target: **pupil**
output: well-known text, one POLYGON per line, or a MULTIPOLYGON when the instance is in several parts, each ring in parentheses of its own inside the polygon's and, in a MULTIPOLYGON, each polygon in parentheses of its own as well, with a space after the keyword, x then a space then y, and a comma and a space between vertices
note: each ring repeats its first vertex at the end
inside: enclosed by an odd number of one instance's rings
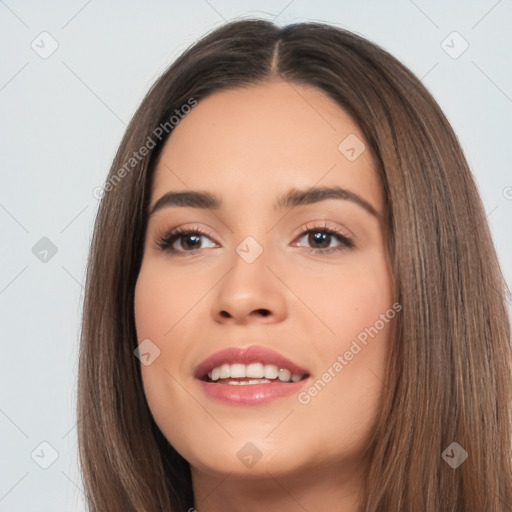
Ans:
POLYGON ((188 243, 184 244, 186 246, 190 246, 195 249, 198 244, 199 246, 200 236, 192 234, 191 235, 187 235, 183 237, 187 242, 188 243), (193 241, 191 245, 190 243, 189 245, 188 241, 191 239, 195 239, 195 244, 193 241))
MULTIPOLYGON (((318 232, 314 232, 310 234, 313 236, 313 242, 316 244, 320 244, 324 243, 325 245, 326 240, 330 235, 326 233, 318 232)), ((329 245, 327 242, 327 246, 329 245)))

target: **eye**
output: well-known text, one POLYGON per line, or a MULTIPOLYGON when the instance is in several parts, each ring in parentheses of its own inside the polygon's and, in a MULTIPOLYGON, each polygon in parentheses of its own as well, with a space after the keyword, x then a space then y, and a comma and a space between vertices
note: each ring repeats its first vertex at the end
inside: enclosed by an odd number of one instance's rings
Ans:
MULTIPOLYGON (((158 237, 156 244, 161 250, 176 254, 197 253, 201 248, 201 237, 209 238, 208 234, 197 227, 190 229, 186 229, 179 227, 172 230, 158 237), (176 245, 181 245, 181 248, 176 248, 176 245)), ((214 243, 208 247, 215 247, 216 243, 214 243)))
POLYGON ((310 252, 317 254, 323 255, 354 248, 355 245, 351 238, 350 238, 336 228, 325 225, 321 226, 317 226, 309 227, 307 224, 303 229, 303 231, 300 236, 300 240, 305 238, 308 243, 312 245, 310 252), (339 244, 333 247, 329 247, 332 241, 337 241, 339 244))
MULTIPOLYGON (((355 244, 349 237, 336 228, 325 225, 309 227, 308 224, 302 228, 299 240, 306 239, 307 243, 311 244, 310 252, 315 254, 326 255, 331 253, 354 248, 355 244), (333 247, 329 247, 333 241, 339 243, 333 247)), ((205 248, 201 243, 201 238, 206 238, 211 241, 210 235, 196 226, 190 229, 180 227, 176 228, 157 236, 156 246, 161 250, 176 255, 189 255, 198 253, 201 249, 205 248)), ((218 247, 217 243, 213 242, 208 247, 218 247)))

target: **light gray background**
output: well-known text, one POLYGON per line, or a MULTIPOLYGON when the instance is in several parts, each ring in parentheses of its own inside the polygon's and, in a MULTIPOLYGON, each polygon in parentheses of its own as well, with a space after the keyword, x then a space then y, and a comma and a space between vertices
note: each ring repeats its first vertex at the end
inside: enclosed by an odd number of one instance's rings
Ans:
POLYGON ((0 337, 2 346, 0 400, 0 511, 84 511, 82 486, 77 464, 75 404, 78 343, 86 259, 97 203, 92 191, 103 183, 125 126, 150 85, 184 49, 208 31, 233 18, 253 15, 275 20, 280 25, 298 21, 319 20, 350 29, 383 46, 416 73, 439 102, 460 139, 479 186, 507 283, 512 283, 512 238, 509 231, 512 214, 512 66, 512 0, 450 1, 403 0, 399 1, 251 1, 191 0, 186 2, 81 0, 44 2, 0 0, 0 75, 1 161, 0 222, 3 243, 0 247, 0 337), (57 247, 56 255, 34 254, 32 248, 45 236, 57 247), (51 49, 57 41, 58 49, 45 59, 40 56, 51 49), (54 449, 59 455, 46 470, 40 466, 52 463, 54 449))

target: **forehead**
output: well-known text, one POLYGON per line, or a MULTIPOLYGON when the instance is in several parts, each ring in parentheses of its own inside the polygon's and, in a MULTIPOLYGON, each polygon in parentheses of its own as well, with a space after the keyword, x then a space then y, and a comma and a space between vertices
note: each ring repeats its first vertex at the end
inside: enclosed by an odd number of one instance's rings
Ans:
POLYGON ((345 111, 322 91, 314 87, 278 81, 218 91, 201 100, 174 128, 162 151, 155 172, 151 202, 169 190, 199 189, 210 190, 224 196, 230 192, 238 197, 261 201, 264 196, 271 202, 278 193, 292 187, 329 186, 335 185, 344 187, 362 195, 380 211, 382 206, 381 192, 371 156, 361 131, 345 111))

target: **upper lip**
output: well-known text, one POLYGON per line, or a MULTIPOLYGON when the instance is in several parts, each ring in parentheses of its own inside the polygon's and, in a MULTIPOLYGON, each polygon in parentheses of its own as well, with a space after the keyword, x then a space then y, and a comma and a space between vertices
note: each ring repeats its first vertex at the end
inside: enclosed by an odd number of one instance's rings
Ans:
POLYGON ((309 375, 307 370, 299 366, 274 350, 261 346, 252 345, 254 346, 236 347, 230 347, 215 353, 208 357, 196 367, 194 374, 196 378, 203 379, 213 368, 218 367, 225 363, 230 364, 238 363, 243 364, 257 363, 277 365, 280 368, 287 368, 292 374, 309 375))

